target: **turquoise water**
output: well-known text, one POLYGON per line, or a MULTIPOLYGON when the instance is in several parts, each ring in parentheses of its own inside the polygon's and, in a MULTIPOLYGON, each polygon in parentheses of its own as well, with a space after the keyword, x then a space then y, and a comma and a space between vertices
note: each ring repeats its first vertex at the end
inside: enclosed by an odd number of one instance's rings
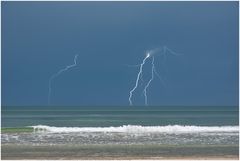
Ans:
POLYGON ((13 127, 19 129, 29 127, 34 128, 34 132, 26 133, 8 133, 2 135, 2 144, 61 144, 137 144, 180 145, 237 145, 239 132, 238 119, 238 107, 54 107, 50 108, 44 107, 4 107, 2 110, 2 127, 13 127))
POLYGON ((229 126, 238 125, 238 107, 51 107, 53 108, 45 107, 2 107, 2 127, 19 127, 41 125, 68 127, 104 127, 113 126, 132 125, 153 126, 176 125, 184 125, 207 126, 229 126))
POLYGON ((68 159, 72 157, 76 159, 92 158, 117 157, 149 158, 154 157, 200 157, 198 156, 214 157, 218 156, 224 158, 230 157, 237 158, 238 154, 239 131, 238 120, 238 107, 50 107, 2 107, 2 128, 13 127, 19 129, 27 127, 31 127, 35 130, 31 132, 5 132, 1 134, 2 152, 3 159, 44 159, 49 159, 49 157, 59 159, 68 159))

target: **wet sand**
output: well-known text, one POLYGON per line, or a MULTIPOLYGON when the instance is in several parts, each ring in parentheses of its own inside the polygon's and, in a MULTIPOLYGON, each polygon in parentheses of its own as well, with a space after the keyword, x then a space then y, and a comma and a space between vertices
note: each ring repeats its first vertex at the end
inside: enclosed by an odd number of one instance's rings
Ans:
POLYGON ((2 160, 21 160, 25 159, 44 160, 50 159, 57 160, 61 159, 70 160, 108 160, 117 159, 121 160, 144 159, 158 160, 173 159, 178 159, 183 160, 190 159, 190 160, 194 159, 209 160, 209 159, 216 160, 222 159, 227 160, 229 159, 234 160, 238 160, 239 158, 238 146, 233 146, 229 145, 225 146, 203 145, 205 146, 199 145, 178 146, 166 145, 67 145, 69 144, 61 145, 21 145, 5 144, 1 146, 2 150, 2 160))

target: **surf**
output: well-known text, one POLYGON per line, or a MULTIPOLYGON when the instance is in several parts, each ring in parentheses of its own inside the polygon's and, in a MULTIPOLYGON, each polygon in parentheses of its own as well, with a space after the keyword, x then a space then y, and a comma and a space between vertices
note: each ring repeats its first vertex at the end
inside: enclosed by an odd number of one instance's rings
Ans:
POLYGON ((239 126, 189 126, 177 125, 157 126, 151 126, 131 125, 125 125, 116 127, 110 126, 112 127, 59 127, 43 125, 37 125, 35 126, 28 126, 33 128, 35 133, 36 132, 64 133, 79 132, 103 132, 130 133, 206 133, 223 132, 227 133, 234 132, 234 133, 239 132, 239 126))

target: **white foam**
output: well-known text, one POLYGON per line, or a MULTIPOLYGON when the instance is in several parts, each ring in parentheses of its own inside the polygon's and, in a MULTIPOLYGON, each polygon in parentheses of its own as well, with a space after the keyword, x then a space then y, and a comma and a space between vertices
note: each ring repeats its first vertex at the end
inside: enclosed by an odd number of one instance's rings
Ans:
POLYGON ((34 131, 51 132, 56 133, 60 133, 81 132, 109 132, 130 133, 200 133, 219 132, 239 132, 239 126, 186 126, 178 125, 158 126, 150 126, 130 125, 125 125, 117 127, 57 127, 42 125, 39 125, 35 126, 30 126, 34 128, 34 131))

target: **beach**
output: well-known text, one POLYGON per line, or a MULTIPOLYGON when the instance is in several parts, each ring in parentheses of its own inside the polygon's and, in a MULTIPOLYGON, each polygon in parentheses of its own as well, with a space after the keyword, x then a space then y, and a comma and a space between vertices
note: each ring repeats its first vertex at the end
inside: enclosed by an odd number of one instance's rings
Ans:
POLYGON ((135 159, 190 159, 238 159, 238 146, 186 146, 182 147, 180 146, 158 145, 95 145, 65 145, 43 146, 15 145, 3 145, 2 150, 2 159, 14 160, 15 159, 19 160, 24 159, 64 159, 83 160, 90 159, 94 160, 101 159, 118 159, 122 160, 135 159))
POLYGON ((26 109, 8 108, 8 110, 3 110, 2 118, 1 149, 3 160, 12 159, 10 160, 35 159, 39 160, 56 159, 84 160, 89 159, 95 160, 102 159, 117 159, 121 160, 138 159, 151 159, 155 160, 176 159, 238 159, 239 153, 239 139, 238 110, 234 107, 226 107, 190 108, 184 107, 166 108, 160 107, 148 109, 143 108, 135 109, 127 109, 118 110, 103 108, 95 108, 60 107, 51 109, 38 108, 26 109))

